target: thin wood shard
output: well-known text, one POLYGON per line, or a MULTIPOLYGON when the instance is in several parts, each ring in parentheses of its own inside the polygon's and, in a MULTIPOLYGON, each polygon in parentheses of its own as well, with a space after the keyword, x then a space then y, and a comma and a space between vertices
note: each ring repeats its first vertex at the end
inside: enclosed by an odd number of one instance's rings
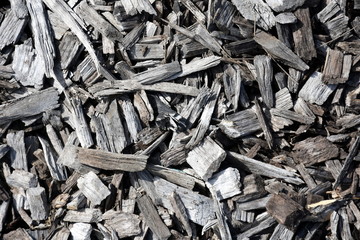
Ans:
POLYGON ((274 97, 272 87, 271 88, 273 77, 273 70, 270 57, 268 57, 264 55, 256 55, 254 59, 254 63, 256 70, 256 77, 263 100, 267 107, 269 108, 273 107, 274 103, 274 97))
POLYGON ((303 182, 295 173, 279 168, 270 164, 264 163, 254 159, 249 158, 240 154, 232 152, 227 152, 229 158, 233 160, 234 162, 240 165, 252 173, 269 177, 279 178, 284 179, 284 181, 295 184, 302 184, 303 182))
POLYGON ((47 89, 37 92, 31 94, 25 97, 17 99, 7 103, 0 105, 0 125, 13 121, 29 117, 35 116, 46 111, 54 109, 58 107, 58 101, 59 97, 57 91, 53 88, 47 88, 47 89))
POLYGON ((139 216, 131 213, 119 212, 114 212, 111 217, 105 216, 108 212, 106 212, 103 216, 103 217, 105 221, 104 226, 112 229, 116 232, 119 237, 120 238, 124 238, 134 236, 140 234, 142 230, 141 231, 140 224, 141 220, 140 220, 139 216))
POLYGON ((25 27, 28 21, 28 17, 26 16, 22 18, 17 17, 15 9, 12 9, 7 12, 5 17, 0 26, 0 50, 1 50, 8 45, 17 43, 21 36, 21 34, 25 27))
POLYGON ((106 170, 117 170, 128 171, 132 172, 141 171, 145 169, 148 157, 148 156, 143 155, 125 154, 113 153, 101 150, 87 149, 76 147, 72 147, 73 157, 78 161, 83 164, 93 167, 106 170))
POLYGON ((9 146, 10 162, 11 167, 15 169, 21 169, 27 171, 28 171, 28 163, 26 153, 24 138, 24 131, 19 131, 12 133, 8 133, 6 137, 8 146, 9 146))
POLYGON ((55 51, 53 43, 53 37, 50 28, 49 23, 44 7, 42 0, 34 0, 32 1, 26 1, 27 5, 31 19, 31 24, 34 35, 34 41, 36 53, 40 56, 42 68, 44 68, 46 77, 50 77, 53 76, 54 60, 55 55, 55 51))
POLYGON ((302 71, 309 69, 309 66, 300 59, 300 57, 290 50, 286 45, 276 38, 266 32, 260 31, 255 34, 254 40, 260 45, 270 54, 272 58, 281 62, 288 66, 299 70, 302 71))

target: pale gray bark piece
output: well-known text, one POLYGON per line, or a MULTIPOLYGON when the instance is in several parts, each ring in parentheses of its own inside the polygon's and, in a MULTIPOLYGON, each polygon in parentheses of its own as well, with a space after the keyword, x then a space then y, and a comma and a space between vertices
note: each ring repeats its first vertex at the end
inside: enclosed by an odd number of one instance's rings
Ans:
POLYGON ((270 54, 272 58, 281 62, 288 66, 296 69, 302 71, 309 69, 309 66, 297 55, 293 52, 282 42, 276 38, 266 32, 260 31, 255 34, 254 40, 260 45, 270 54))
POLYGON ((165 64, 163 64, 159 66, 134 75, 133 79, 136 80, 142 84, 151 84, 166 80, 172 80, 171 76, 178 73, 182 71, 182 66, 176 61, 173 62, 165 64))
POLYGON ((131 15, 135 15, 137 11, 141 15, 143 10, 144 11, 150 14, 156 15, 156 11, 155 10, 150 3, 149 0, 121 0, 127 14, 131 15))
POLYGON ((84 114, 81 100, 77 97, 74 97, 70 99, 71 107, 71 111, 72 115, 71 120, 73 122, 73 126, 75 129, 78 138, 82 147, 87 148, 91 147, 94 143, 91 134, 90 129, 86 121, 85 116, 84 114))
POLYGON ((275 93, 275 108, 279 109, 283 109, 288 110, 292 108, 293 108, 293 102, 289 91, 286 87, 282 88, 282 89, 275 93))
POLYGON ((292 11, 301 6, 305 3, 305 0, 296 0, 292 1, 282 0, 265 0, 268 5, 276 12, 292 11))
POLYGON ((3 156, 4 157, 9 150, 9 146, 5 144, 1 144, 0 147, 0 158, 1 160, 3 156))
POLYGON ((168 79, 166 80, 172 80, 189 75, 193 73, 205 70, 216 66, 220 64, 221 58, 222 57, 216 56, 211 56, 207 57, 198 59, 195 59, 190 62, 186 64, 181 64, 181 72, 177 73, 173 75, 168 79))
POLYGON ((28 165, 25 146, 24 137, 24 131, 20 131, 16 132, 12 132, 8 133, 6 137, 7 143, 9 147, 10 159, 10 165, 15 169, 21 169, 27 171, 28 171, 28 165))
POLYGON ((136 142, 138 133, 140 132, 142 128, 140 120, 136 111, 132 103, 128 97, 124 98, 119 101, 119 106, 120 104, 122 111, 122 115, 123 113, 126 122, 127 128, 130 134, 130 142, 136 142))
MULTIPOLYGON (((3 227, 7 217, 7 212, 10 205, 10 201, 2 201, 2 203, 0 205, 0 231, 3 231, 3 227)), ((3 236, 4 238, 5 240, 5 236, 3 236)))
POLYGON ((297 19, 295 15, 293 14, 295 13, 289 12, 283 12, 285 13, 281 13, 277 15, 276 16, 276 22, 282 24, 289 24, 296 23, 297 21, 297 19))
POLYGON ((51 175, 55 180, 60 181, 64 181, 67 179, 67 175, 66 171, 62 166, 57 163, 58 159, 58 154, 53 150, 48 141, 47 141, 43 138, 39 136, 39 140, 42 146, 45 158, 46 163, 49 169, 51 175))
POLYGON ((93 229, 91 225, 92 224, 84 223, 75 223, 70 229, 71 235, 73 240, 86 240, 91 239, 90 236, 93 229))
POLYGON ((245 136, 256 132, 262 129, 261 128, 261 127, 258 119, 255 112, 251 109, 245 109, 247 110, 240 111, 233 114, 229 115, 224 119, 220 122, 219 126, 222 131, 228 136, 232 138, 244 137, 245 136))
POLYGON ((146 223, 154 234, 161 240, 165 240, 169 238, 171 235, 170 231, 161 219, 154 205, 149 197, 145 195, 144 195, 136 199, 139 208, 143 215, 146 223))
POLYGON ((128 54, 130 59, 136 61, 155 60, 159 59, 160 60, 165 58, 166 51, 164 43, 166 43, 164 41, 159 44, 159 43, 150 44, 146 43, 139 43, 135 44, 132 48, 129 49, 128 54))
POLYGON ((299 93, 299 97, 303 98, 305 101, 309 101, 311 103, 315 103, 319 105, 322 105, 336 88, 336 85, 332 84, 325 84, 321 81, 322 77, 322 74, 318 72, 314 72, 306 82, 304 86, 301 89, 299 93))
POLYGON ((256 70, 256 78, 259 86, 260 92, 264 102, 268 108, 269 108, 273 107, 274 103, 274 96, 272 88, 273 72, 272 64, 271 59, 270 57, 263 55, 258 55, 254 57, 254 63, 256 70))
MULTIPOLYGON (((211 17, 211 18, 215 18, 213 20, 218 28, 221 30, 226 31, 230 28, 233 23, 232 20, 233 19, 235 14, 236 14, 236 10, 235 6, 228 1, 222 0, 221 3, 221 5, 219 6, 211 17)), ((210 15, 210 10, 209 13, 210 15)))
POLYGON ((259 209, 265 209, 267 203, 271 197, 271 195, 269 195, 264 197, 256 199, 255 199, 245 202, 237 203, 236 205, 237 209, 244 210, 242 211, 247 211, 259 209))
POLYGON ((77 181, 77 185, 81 192, 85 195, 87 199, 91 201, 91 203, 95 205, 99 205, 110 193, 109 189, 105 186, 94 172, 90 171, 90 172, 80 177, 77 181))
POLYGON ((4 104, 0 105, 0 125, 13 121, 33 116, 37 115, 48 110, 51 110, 58 107, 58 97, 59 99, 58 92, 53 88, 48 88, 38 92, 33 93, 29 95, 9 102, 4 104))
POLYGON ((247 157, 243 155, 233 152, 228 151, 227 154, 230 159, 234 160, 234 163, 236 163, 246 168, 245 169, 245 170, 253 173, 272 178, 279 178, 284 180, 284 181, 298 185, 304 183, 299 177, 298 175, 294 173, 284 169, 274 166, 270 164, 266 163, 253 159, 247 157))
POLYGON ((64 146, 61 140, 57 134, 54 128, 51 124, 46 124, 46 131, 49 139, 54 149, 57 154, 57 155, 61 153, 64 146))
POLYGON ((190 224, 188 215, 185 207, 178 194, 174 191, 169 197, 170 202, 174 212, 176 216, 183 226, 189 237, 193 236, 193 233, 192 228, 190 224))
POLYGON ((53 0, 46 0, 42 1, 47 5, 47 7, 59 16, 60 16, 63 21, 79 39, 82 43, 89 53, 97 69, 100 69, 100 65, 99 60, 86 33, 83 31, 83 27, 85 30, 85 25, 75 12, 69 7, 66 2, 53 0))
POLYGON ((55 13, 49 10, 47 12, 52 30, 54 33, 54 38, 58 40, 60 40, 63 36, 69 29, 69 28, 64 22, 62 19, 62 17, 55 13))
POLYGON ((31 28, 33 33, 35 48, 36 53, 40 56, 42 60, 41 63, 41 67, 44 68, 46 77, 52 77, 53 73, 55 53, 55 49, 53 43, 53 38, 51 30, 50 31, 49 21, 44 8, 42 0, 33 0, 31 1, 26 1, 29 12, 31 19, 31 28))
POLYGON ((110 148, 112 152, 121 153, 123 149, 127 146, 127 139, 124 130, 123 124, 122 124, 120 115, 118 105, 116 100, 113 100, 110 104, 108 110, 105 114, 103 120, 103 122, 110 148))
POLYGON ((154 112, 153 108, 150 103, 149 99, 145 91, 144 90, 140 90, 134 94, 134 106, 137 110, 139 114, 139 116, 141 120, 144 125, 149 126, 150 124, 154 119, 154 112))
POLYGON ((68 237, 69 239, 71 232, 70 234, 70 230, 66 227, 62 227, 59 231, 57 231, 51 239, 52 240, 68 240, 68 237))
POLYGON ((38 187, 34 188, 29 188, 26 192, 26 196, 30 209, 31 214, 31 218, 34 220, 44 220, 48 218, 49 214, 49 208, 45 190, 43 187, 38 187))
POLYGON ((197 20, 199 22, 203 24, 205 23, 206 17, 191 0, 180 0, 180 1, 194 16, 197 20))
POLYGON ((268 30, 275 26, 275 17, 272 11, 268 5, 264 2, 260 0, 246 0, 242 1, 238 0, 232 0, 231 2, 234 4, 242 16, 247 19, 255 22, 257 25, 265 30, 268 30))
POLYGON ((213 84, 211 94, 208 99, 208 101, 204 108, 203 112, 199 121, 199 123, 195 130, 192 137, 188 143, 186 144, 186 148, 192 149, 195 146, 203 139, 210 125, 211 120, 214 110, 216 106, 217 100, 219 96, 221 88, 221 86, 220 82, 216 80, 213 84))
POLYGON ((148 157, 145 155, 125 154, 114 153, 101 150, 90 149, 86 149, 77 147, 71 147, 74 148, 70 151, 73 153, 73 157, 82 164, 93 167, 106 170, 119 170, 133 172, 137 171, 141 171, 145 169, 148 157))
POLYGON ((255 235, 269 228, 274 226, 276 224, 276 220, 266 213, 266 215, 265 216, 261 216, 263 217, 257 221, 256 222, 255 226, 246 231, 242 233, 237 235, 237 240, 250 239, 250 237, 255 235))
POLYGON ((209 137, 206 137, 203 141, 198 144, 195 148, 188 153, 186 160, 188 164, 192 167, 197 174, 205 180, 211 177, 214 172, 219 168, 221 163, 226 157, 226 152, 213 140, 209 137))
POLYGON ((340 216, 339 228, 340 232, 341 239, 345 239, 352 240, 354 239, 351 233, 352 233, 351 229, 350 228, 350 222, 348 214, 345 207, 342 207, 338 212, 340 216))
POLYGON ((275 228, 269 240, 277 240, 288 239, 292 239, 295 233, 287 228, 283 225, 282 224, 278 224, 275 228))
POLYGON ((15 15, 20 19, 22 19, 28 16, 28 10, 27 8, 24 0, 10 0, 11 8, 14 12, 15 10, 15 15))
POLYGON ((154 180, 154 185, 158 196, 161 196, 161 205, 170 210, 173 211, 171 203, 167 196, 170 196, 174 191, 178 194, 181 200, 185 207, 190 220, 202 226, 208 223, 210 220, 215 219, 213 200, 203 195, 194 192, 184 188, 171 183, 161 178, 155 177, 154 180))
POLYGON ((3 235, 3 239, 6 240, 20 239, 25 240, 31 240, 33 239, 27 231, 23 228, 19 228, 3 235))
POLYGON ((299 122, 305 124, 311 124, 313 123, 315 119, 312 117, 311 117, 297 113, 293 111, 283 109, 279 109, 273 108, 271 109, 270 110, 271 114, 275 115, 276 116, 291 120, 299 122))
POLYGON ((37 176, 32 173, 22 170, 14 170, 7 178, 6 176, 6 181, 9 186, 15 188, 24 188, 25 190, 29 188, 32 188, 37 186, 38 182, 37 176))
POLYGON ((105 221, 104 227, 109 227, 115 230, 119 238, 124 238, 133 236, 137 235, 141 233, 140 222, 141 222, 139 216, 131 213, 119 212, 115 212, 114 216, 108 219, 104 219, 105 221))
POLYGON ((71 196, 70 201, 66 206, 67 209, 70 210, 77 210, 82 209, 86 206, 87 202, 87 199, 84 194, 82 194, 80 190, 76 192, 71 196))
POLYGON ((241 179, 239 171, 235 168, 230 167, 213 175, 208 181, 207 184, 209 184, 214 191, 215 196, 220 200, 220 201, 225 199, 230 198, 241 193, 241 179))
POLYGON ((92 7, 85 1, 81 1, 74 9, 77 14, 82 18, 83 18, 85 22, 92 26, 104 36, 109 39, 113 41, 118 41, 122 38, 122 34, 111 24, 107 21, 92 7))
POLYGON ((100 222, 102 219, 102 214, 100 210, 101 209, 94 209, 86 208, 82 211, 75 211, 71 210, 67 211, 66 215, 64 216, 63 221, 68 222, 72 222, 93 223, 100 222))
POLYGON ((28 17, 22 18, 18 18, 16 15, 16 10, 10 9, 12 10, 7 11, 6 15, 0 26, 0 50, 1 50, 8 45, 17 43, 28 21, 28 17))
POLYGON ((315 120, 316 116, 315 115, 311 110, 306 102, 300 96, 296 101, 294 108, 295 112, 296 112, 304 116, 307 116, 315 120))
POLYGON ((157 165, 147 164, 147 170, 153 174, 153 175, 158 176, 168 181, 180 186, 188 189, 191 190, 194 188, 195 184, 195 178, 182 171, 175 169, 168 168, 157 165))
POLYGON ((41 62, 42 60, 40 55, 37 55, 35 50, 32 46, 32 41, 29 39, 23 42, 25 43, 20 45, 16 45, 13 57, 12 69, 13 69, 15 73, 15 77, 22 85, 27 86, 32 86, 38 89, 42 88, 43 84, 43 80, 44 74, 45 69, 37 67, 42 64, 41 62))
POLYGON ((61 67, 62 69, 66 69, 71 66, 75 59, 76 59, 83 49, 83 46, 79 40, 76 36, 76 35, 70 32, 66 32, 62 38, 59 45, 59 50, 61 62, 61 67))

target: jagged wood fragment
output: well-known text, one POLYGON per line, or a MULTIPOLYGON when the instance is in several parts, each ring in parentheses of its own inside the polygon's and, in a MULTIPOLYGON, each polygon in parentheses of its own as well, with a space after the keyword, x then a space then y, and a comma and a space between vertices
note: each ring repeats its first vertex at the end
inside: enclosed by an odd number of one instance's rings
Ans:
POLYGON ((289 239, 292 239, 294 235, 294 232, 290 230, 283 225, 282 224, 278 224, 275 228, 269 240, 289 239))
POLYGON ((70 121, 72 122, 72 125, 76 132, 78 138, 82 147, 87 148, 91 147, 94 143, 91 134, 90 129, 86 121, 84 113, 81 99, 77 96, 70 99, 70 105, 71 117, 70 121))
POLYGON ((276 116, 291 120, 299 122, 305 124, 311 124, 314 122, 314 118, 300 114, 297 113, 293 111, 283 109, 279 109, 274 108, 270 109, 271 114, 275 115, 276 116))
POLYGON ((286 87, 282 88, 282 89, 275 93, 275 108, 279 109, 283 109, 288 110, 292 108, 293 108, 293 102, 289 91, 286 87))
POLYGON ((67 175, 66 171, 62 166, 57 163, 58 159, 58 155, 51 147, 48 141, 41 137, 38 137, 44 152, 45 160, 51 175, 53 179, 57 180, 58 181, 64 181, 67 179, 67 175))
POLYGON ((318 136, 313 138, 308 138, 302 141, 296 143, 293 149, 292 155, 297 162, 302 163, 306 166, 308 166, 334 158, 338 156, 339 151, 336 145, 327 140, 326 137, 318 136))
POLYGON ((236 239, 238 240, 249 239, 250 237, 255 235, 265 230, 270 228, 276 224, 276 220, 267 213, 265 211, 263 214, 259 215, 253 224, 253 227, 240 234, 238 234, 236 239))
POLYGON ((12 175, 7 176, 6 179, 7 184, 11 187, 22 188, 26 189, 30 188, 35 187, 37 186, 38 182, 37 176, 32 173, 22 170, 15 170, 10 174, 12 175))
POLYGON ((15 73, 15 77, 22 85, 27 86, 33 86, 38 89, 42 88, 43 84, 44 70, 43 68, 38 67, 41 63, 42 59, 41 59, 40 55, 37 55, 35 50, 32 46, 32 41, 29 39, 23 42, 25 43, 20 45, 16 45, 13 57, 12 69, 13 69, 15 73))
POLYGON ((305 215, 303 207, 298 203, 285 194, 276 194, 271 197, 266 206, 266 208, 269 214, 273 216, 279 223, 284 225, 288 228, 293 231, 295 231, 299 224, 300 224, 301 218, 305 215))
POLYGON ((297 22, 291 26, 292 28, 294 44, 295 44, 295 53, 304 60, 309 61, 317 56, 317 53, 315 48, 315 44, 313 39, 313 35, 310 16, 309 8, 298 8, 294 13, 297 19, 297 22))
POLYGON ((93 229, 91 225, 92 224, 84 223, 74 223, 70 229, 71 234, 71 238, 75 240, 85 240, 90 239, 90 236, 93 229))
POLYGON ((200 121, 192 137, 188 143, 186 144, 186 148, 190 149, 199 143, 204 137, 210 125, 211 118, 213 114, 221 88, 220 82, 215 80, 212 86, 212 91, 210 97, 209 95, 209 100, 205 106, 201 118, 200 116, 200 121))
POLYGON ((247 157, 237 153, 228 151, 227 154, 230 160, 236 164, 241 165, 239 166, 245 167, 244 170, 245 170, 252 173, 261 175, 266 176, 272 178, 279 178, 284 180, 284 181, 298 185, 303 183, 303 181, 299 178, 297 174, 294 173, 266 163, 253 159, 247 157))
POLYGON ((59 96, 55 88, 47 88, 47 89, 33 93, 29 95, 9 102, 4 104, 0 105, 0 125, 13 121, 29 117, 35 116, 45 111, 54 109, 58 107, 58 100, 59 96))
POLYGON ((225 30, 225 31, 229 29, 233 23, 232 20, 235 14, 236 14, 236 10, 235 6, 228 1, 226 0, 221 0, 221 3, 218 7, 214 13, 214 18, 213 20, 218 28, 221 30, 225 30))
POLYGON ((142 128, 140 120, 138 115, 132 103, 128 97, 123 97, 119 102, 119 104, 122 110, 122 115, 123 113, 126 123, 128 133, 129 131, 130 137, 130 142, 136 142, 137 140, 137 135, 141 130, 142 128))
POLYGON ((166 54, 164 42, 151 44, 149 43, 138 43, 129 49, 128 54, 130 59, 136 61, 154 60, 159 59, 164 59, 166 54))
POLYGON ((11 9, 9 10, 8 10, 5 17, 0 26, 0 50, 9 45, 17 43, 20 38, 25 27, 28 21, 28 17, 26 15, 24 18, 20 18, 16 16, 17 10, 11 9))
POLYGON ((148 196, 144 195, 136 199, 138 206, 140 210, 144 216, 145 220, 146 223, 149 227, 155 234, 160 240, 164 240, 168 239, 171 235, 170 231, 161 219, 156 209, 151 200, 148 196))
POLYGON ((34 0, 32 1, 26 1, 29 12, 31 19, 31 26, 33 33, 35 48, 36 52, 41 58, 41 68, 45 69, 45 74, 48 78, 54 76, 54 69, 53 71, 54 66, 55 50, 53 42, 53 38, 48 19, 43 4, 42 0, 34 0))
POLYGON ((61 62, 61 67, 62 69, 66 69, 72 65, 79 55, 83 49, 83 47, 76 35, 70 32, 66 32, 62 38, 59 45, 59 50, 61 62))
MULTIPOLYGON (((333 50, 329 48, 328 47, 327 52, 324 68, 322 75, 322 82, 325 84, 334 84, 343 83, 347 81, 346 75, 348 75, 349 74, 343 74, 343 66, 345 66, 345 71, 347 67, 347 66, 344 65, 345 55, 339 50, 333 50)), ((349 65, 349 62, 345 63, 349 65)), ((351 62, 350 60, 350 64, 351 66, 351 62)))
POLYGON ((90 171, 90 172, 80 177, 77 181, 77 186, 81 192, 85 195, 88 200, 90 200, 93 205, 99 205, 110 193, 109 189, 105 186, 94 172, 90 171))
POLYGON ((153 175, 161 177, 165 179, 170 182, 174 183, 185 188, 192 190, 195 186, 195 182, 194 178, 184 172, 177 170, 160 166, 156 165, 148 164, 146 168, 153 174, 153 175))
POLYGON ((229 198, 230 198, 241 193, 241 189, 240 175, 239 171, 235 168, 230 167, 213 175, 208 181, 207 183, 213 190, 215 195, 218 199, 219 200, 223 200, 229 198))
POLYGON ((247 110, 240 111, 227 116, 225 119, 223 119, 219 125, 220 129, 227 135, 232 138, 244 137, 245 136, 261 130, 261 127, 258 119, 255 113, 252 109, 245 109, 247 110))
POLYGON ((194 15, 198 22, 202 23, 203 25, 205 22, 206 18, 205 16, 191 0, 180 0, 181 3, 194 15))
POLYGON ((9 147, 10 161, 10 166, 15 169, 21 169, 27 171, 28 171, 28 163, 26 153, 24 138, 24 131, 19 131, 17 132, 9 132, 6 136, 7 143, 9 147))
POLYGON ((94 209, 86 208, 82 211, 77 211, 69 210, 64 217, 63 221, 70 222, 74 222, 91 223, 98 222, 102 220, 102 214, 100 210, 101 209, 94 209))
POLYGON ((226 152, 213 140, 209 137, 207 137, 191 151, 188 154, 186 160, 189 165, 194 169, 197 174, 205 180, 212 176, 212 175, 219 167, 221 163, 226 157, 226 152))
POLYGON ((170 210, 172 210, 172 206, 170 201, 167 196, 170 196, 174 191, 178 194, 185 207, 190 220, 202 226, 204 226, 207 222, 215 217, 214 210, 213 201, 209 198, 205 196, 189 190, 169 182, 161 178, 155 177, 154 180, 154 185, 158 196, 161 196, 161 200, 162 204, 161 205, 170 210), (194 203, 196 207, 194 209, 194 203))
POLYGON ((276 38, 269 34, 263 31, 260 31, 255 34, 254 40, 260 45, 276 60, 278 60, 288 66, 299 70, 302 71, 309 69, 309 67, 306 63, 302 61, 300 57, 293 52, 283 43, 276 38))
POLYGON ((256 55, 254 59, 254 63, 256 70, 256 77, 259 87, 261 95, 266 106, 269 108, 273 107, 274 103, 274 96, 272 88, 273 72, 272 63, 270 57, 263 55, 256 55))
POLYGON ((268 30, 272 28, 275 24, 275 17, 272 11, 268 5, 264 2, 260 0, 253 0, 255 1, 246 0, 242 1, 232 0, 231 2, 233 3, 238 10, 242 16, 248 20, 254 21, 257 25, 267 31, 268 30))
POLYGON ((34 220, 45 220, 49 215, 49 209, 48 202, 45 190, 43 187, 37 187, 33 188, 29 188, 26 193, 26 197, 29 204, 31 214, 31 218, 34 220))
POLYGON ((170 202, 173 210, 176 216, 183 226, 188 236, 193 236, 193 233, 192 228, 190 224, 188 215, 186 211, 186 209, 178 194, 174 191, 169 197, 170 202))
POLYGON ((127 154, 114 153, 101 150, 89 149, 81 148, 72 146, 68 151, 72 152, 72 157, 77 161, 85 165, 96 168, 100 169, 109 170, 118 170, 134 172, 137 171, 141 171, 145 169, 148 156, 143 155, 127 154))
POLYGON ((27 231, 23 228, 16 228, 18 229, 9 232, 3 235, 3 239, 6 240, 20 239, 25 240, 31 240, 33 239, 27 231))
POLYGON ((104 226, 106 227, 110 227, 115 230, 117 234, 120 238, 124 238, 133 236, 137 235, 141 233, 140 223, 141 221, 138 215, 132 214, 133 213, 119 212, 114 212, 114 214, 110 216, 107 216, 108 212, 104 212, 103 218, 105 221, 104 226))
POLYGON ((268 195, 267 196, 251 200, 252 201, 248 201, 239 203, 236 204, 236 208, 245 211, 247 211, 261 209, 265 209, 267 203, 271 197, 272 196, 268 195))
POLYGON ((272 130, 269 124, 257 99, 255 99, 255 111, 261 127, 263 131, 265 138, 270 149, 273 147, 273 139, 272 130))
POLYGON ((156 11, 155 10, 152 6, 150 1, 148 0, 121 0, 127 14, 132 15, 136 14, 136 12, 140 14, 144 11, 150 14, 156 15, 156 11))
POLYGON ((360 144, 360 137, 357 137, 353 144, 349 150, 349 153, 346 158, 342 168, 334 184, 334 189, 338 186, 339 186, 342 181, 344 178, 348 173, 348 171, 353 160, 358 151, 360 144))
POLYGON ((268 0, 264 1, 276 12, 279 12, 292 11, 299 7, 301 7, 305 2, 305 0, 288 1, 286 0, 268 0))

